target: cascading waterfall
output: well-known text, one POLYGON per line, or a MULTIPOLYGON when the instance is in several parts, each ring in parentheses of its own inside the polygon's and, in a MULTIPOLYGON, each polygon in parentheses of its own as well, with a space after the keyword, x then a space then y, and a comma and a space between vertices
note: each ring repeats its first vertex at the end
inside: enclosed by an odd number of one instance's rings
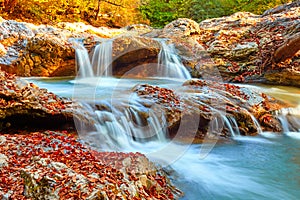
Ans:
POLYGON ((98 76, 112 76, 112 50, 113 40, 110 39, 108 40, 103 41, 95 46, 91 56, 89 55, 88 51, 84 46, 81 40, 71 39, 70 42, 72 43, 74 50, 75 48, 76 62, 76 69, 79 69, 78 72, 79 77, 84 78, 98 76))
POLYGON ((94 75, 97 76, 112 76, 112 66, 111 68, 112 62, 112 52, 113 40, 109 39, 109 40, 104 41, 99 44, 95 46, 92 57, 92 66, 94 71, 94 75))
POLYGON ((235 124, 234 123, 235 119, 234 118, 230 118, 225 115, 222 115, 222 117, 226 126, 229 130, 231 136, 234 137, 237 135, 238 131, 237 132, 238 128, 236 131, 236 127, 234 127, 235 124))
POLYGON ((300 123, 299 119, 300 115, 300 106, 299 106, 295 108, 286 108, 282 109, 276 113, 277 117, 279 120, 282 126, 283 130, 284 133, 299 132, 300 132, 300 123))
MULTIPOLYGON (((87 49, 84 47, 83 43, 78 40, 73 39, 71 42, 72 43, 76 53, 76 66, 79 71, 79 77, 83 78, 92 77, 105 77, 112 76, 112 56, 113 40, 111 39, 105 40, 95 46, 93 50, 89 56, 87 49)), ((167 77, 181 79, 191 79, 191 75, 182 63, 178 55, 174 43, 167 44, 166 40, 158 39, 161 45, 161 49, 158 58, 157 76, 162 77, 167 77)))
POLYGON ((235 136, 240 136, 240 134, 239 127, 235 118, 230 116, 231 117, 228 117, 229 122, 232 128, 234 135, 235 136))
POLYGON ((93 77, 94 75, 93 69, 92 69, 90 60, 89 55, 87 50, 82 43, 75 40, 73 40, 72 43, 75 50, 76 65, 76 69, 78 69, 78 75, 81 77, 93 77))
MULTIPOLYGON (((109 111, 107 110, 97 110, 93 111, 89 105, 89 110, 95 114, 95 124, 96 132, 92 132, 87 134, 83 137, 84 140, 96 144, 97 148, 108 150, 127 149, 131 148, 138 144, 145 142, 154 141, 159 142, 163 142, 167 141, 167 134, 166 125, 167 123, 165 117, 162 113, 152 111, 150 107, 148 111, 143 111, 150 113, 146 117, 142 114, 140 114, 145 107, 142 108, 142 105, 137 100, 133 100, 135 103, 130 102, 130 107, 127 103, 120 100, 117 105, 111 105, 107 102, 102 102, 103 104, 110 107, 109 111)), ((83 129, 87 129, 84 126, 83 129)))
POLYGON ((166 43, 166 40, 160 39, 159 38, 160 45, 161 43, 161 48, 160 52, 158 56, 158 65, 157 72, 158 70, 158 75, 162 77, 168 77, 182 79, 191 79, 191 75, 182 63, 176 51, 175 45, 171 43, 169 44, 166 43))
MULTIPOLYGON (((298 176, 299 162, 300 116, 300 106, 296 108, 283 109, 273 114, 281 118, 285 133, 283 137, 278 134, 271 133, 274 137, 269 137, 263 134, 256 137, 237 137, 238 143, 216 145, 213 151, 209 152, 208 144, 194 145, 172 145, 166 146, 163 141, 167 139, 166 134, 166 120, 159 112, 142 109, 150 109, 150 103, 140 102, 135 98, 131 98, 129 102, 123 104, 123 98, 119 94, 131 95, 126 89, 116 86, 127 85, 123 83, 111 86, 117 79, 112 79, 109 83, 101 82, 99 92, 95 92, 91 85, 85 84, 79 85, 77 92, 81 99, 88 104, 87 112, 92 113, 97 127, 93 127, 91 132, 84 127, 80 136, 85 136, 84 141, 89 142, 93 146, 112 151, 138 151, 145 154, 152 160, 170 166, 172 179, 178 187, 186 193, 184 199, 198 199, 202 198, 211 199, 242 199, 246 196, 250 199, 268 199, 272 198, 283 199, 298 199, 300 194, 298 176), (80 92, 91 88, 97 105, 104 105, 98 108, 80 92), (116 89, 109 102, 105 104, 108 95, 103 94, 104 90, 111 91, 116 89), (203 151, 208 156, 199 158, 199 148, 201 156, 203 151), (147 115, 142 114, 142 110, 148 113, 147 115), (114 100, 119 103, 110 102, 114 100)), ((219 113, 213 123, 217 130, 221 127, 225 127, 232 135, 239 136, 238 121, 230 113, 226 113, 222 106, 213 101, 217 97, 205 91, 199 93, 199 96, 206 95, 211 98, 219 113)), ((190 105, 192 109, 194 100, 195 106, 199 107, 202 98, 194 98, 190 105)), ((55 84, 56 91, 50 90, 55 93, 62 90, 61 84, 55 84)), ((62 89, 72 91, 68 81, 62 89)), ((135 80, 131 80, 132 85, 140 83, 135 80)), ((255 124, 260 127, 256 119, 254 119, 255 124)), ((162 86, 167 82, 163 80, 162 86)), ((48 80, 44 83, 49 85, 48 80)), ((209 104, 202 103, 208 107, 209 104)), ((179 87, 175 84, 174 88, 179 87)))

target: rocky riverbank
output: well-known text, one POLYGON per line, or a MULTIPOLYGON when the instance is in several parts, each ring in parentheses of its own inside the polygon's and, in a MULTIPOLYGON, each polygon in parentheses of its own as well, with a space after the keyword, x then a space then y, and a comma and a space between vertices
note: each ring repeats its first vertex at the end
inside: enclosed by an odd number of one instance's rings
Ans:
POLYGON ((161 169, 147 159, 144 155, 137 153, 110 153, 98 152, 82 144, 76 136, 74 117, 82 123, 93 126, 93 119, 83 108, 79 103, 60 97, 39 88, 35 85, 21 80, 16 76, 0 71, 0 99, 1 105, 0 114, 0 196, 4 199, 145 199, 149 198, 160 199, 175 199, 182 194, 175 188, 161 169))
POLYGON ((157 56, 161 47, 155 38, 164 38, 175 44, 182 61, 194 77, 200 78, 213 76, 211 68, 218 70, 225 82, 259 82, 273 84, 299 86, 299 61, 299 20, 300 6, 298 1, 266 11, 263 15, 256 15, 249 13, 237 13, 227 17, 207 20, 199 24, 189 19, 179 19, 172 22, 161 29, 154 29, 145 25, 133 25, 119 29, 97 28, 79 23, 60 23, 54 26, 37 25, 1 19, 0 24, 1 33, 0 44, 0 65, 2 70, 22 76, 57 76, 76 75, 75 62, 75 52, 71 45, 74 38, 81 40, 88 50, 92 51, 94 45, 106 38, 113 38, 113 73, 118 76, 129 75, 145 76, 150 68, 141 68, 139 72, 133 74, 126 72, 131 72, 139 66, 157 63, 157 56))
POLYGON ((98 152, 84 146, 77 138, 65 131, 60 132, 51 131, 35 132, 27 134, 0 134, 0 198, 6 199, 97 199, 177 199, 182 193, 174 187, 161 169, 158 168, 143 155, 139 153, 130 153, 98 152))
POLYGON ((73 118, 79 118, 82 122, 91 123, 93 122, 85 112, 80 104, 64 98, 59 97, 56 95, 47 91, 46 89, 42 89, 31 83, 21 80, 15 76, 2 71, 0 71, 0 102, 1 106, 0 111, 0 130, 4 131, 7 129, 34 129, 38 128, 43 129, 51 128, 60 129, 73 129, 74 125, 73 118))
MULTIPOLYGON (((155 73, 159 53, 162 47, 159 41, 162 39, 174 44, 183 63, 194 78, 204 78, 188 80, 179 88, 180 93, 170 89, 146 84, 137 85, 131 92, 145 104, 136 112, 143 117, 142 123, 146 123, 150 108, 166 114, 167 128, 171 138, 175 138, 179 141, 199 143, 231 138, 235 132, 244 135, 256 135, 262 131, 283 132, 284 128, 278 116, 281 109, 287 109, 291 106, 275 99, 263 93, 225 82, 258 82, 285 85, 300 86, 299 21, 300 6, 297 1, 265 12, 262 16, 249 13, 237 13, 231 16, 203 21, 199 24, 189 19, 179 19, 172 22, 162 29, 155 29, 142 25, 134 25, 119 29, 96 28, 79 23, 61 23, 54 26, 37 25, 1 19, 0 24, 0 176, 0 194, 3 199, 150 199, 177 199, 181 194, 168 179, 166 174, 140 153, 130 153, 98 152, 84 145, 76 136, 75 119, 94 129, 94 116, 85 110, 82 104, 56 95, 31 83, 24 82, 16 76, 76 76, 74 41, 80 41, 89 51, 93 51, 95 45, 107 38, 113 39, 112 60, 112 71, 115 76, 145 77, 155 73), (212 123, 217 127, 214 131, 210 129, 212 123), (152 68, 146 67, 148 63, 152 68)), ((288 118, 291 122, 291 131, 300 131, 298 118, 288 118)), ((96 105, 97 109, 106 109, 107 106, 96 105)))

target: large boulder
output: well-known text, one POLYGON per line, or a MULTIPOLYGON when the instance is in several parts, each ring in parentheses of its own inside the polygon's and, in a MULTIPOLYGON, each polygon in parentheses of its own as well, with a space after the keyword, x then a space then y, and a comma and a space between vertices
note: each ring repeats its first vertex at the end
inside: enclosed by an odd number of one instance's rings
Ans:
POLYGON ((165 26, 162 31, 162 35, 165 37, 170 38, 170 37, 187 36, 198 35, 200 32, 199 24, 196 22, 190 19, 184 18, 180 18, 178 19, 173 21, 165 26))
POLYGON ((113 68, 113 74, 116 76, 139 77, 146 77, 153 76, 157 75, 156 68, 157 70, 157 62, 158 62, 157 58, 161 48, 160 43, 156 40, 152 38, 137 36, 121 36, 123 37, 118 37, 114 39, 113 44, 112 56, 113 68))

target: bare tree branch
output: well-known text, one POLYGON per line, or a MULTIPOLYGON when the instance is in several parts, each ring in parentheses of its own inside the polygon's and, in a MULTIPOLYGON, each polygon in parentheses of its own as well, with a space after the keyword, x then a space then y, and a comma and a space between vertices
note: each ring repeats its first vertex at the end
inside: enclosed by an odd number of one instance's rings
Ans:
POLYGON ((124 8, 124 6, 120 4, 117 4, 113 2, 106 0, 98 0, 98 3, 95 16, 95 20, 97 20, 100 10, 100 4, 101 2, 105 2, 112 5, 124 8))
POLYGON ((124 8, 124 6, 120 4, 115 3, 107 0, 100 0, 98 1, 102 1, 112 5, 124 8))

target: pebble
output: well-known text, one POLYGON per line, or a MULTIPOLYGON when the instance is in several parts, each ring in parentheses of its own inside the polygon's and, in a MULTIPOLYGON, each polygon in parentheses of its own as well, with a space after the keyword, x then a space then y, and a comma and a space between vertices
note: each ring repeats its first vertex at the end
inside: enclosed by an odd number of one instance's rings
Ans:
POLYGON ((8 159, 7 156, 3 154, 0 154, 0 168, 7 166, 8 166, 8 161, 7 163, 8 159))
POLYGON ((4 136, 0 136, 0 145, 4 144, 6 141, 6 137, 4 136))

